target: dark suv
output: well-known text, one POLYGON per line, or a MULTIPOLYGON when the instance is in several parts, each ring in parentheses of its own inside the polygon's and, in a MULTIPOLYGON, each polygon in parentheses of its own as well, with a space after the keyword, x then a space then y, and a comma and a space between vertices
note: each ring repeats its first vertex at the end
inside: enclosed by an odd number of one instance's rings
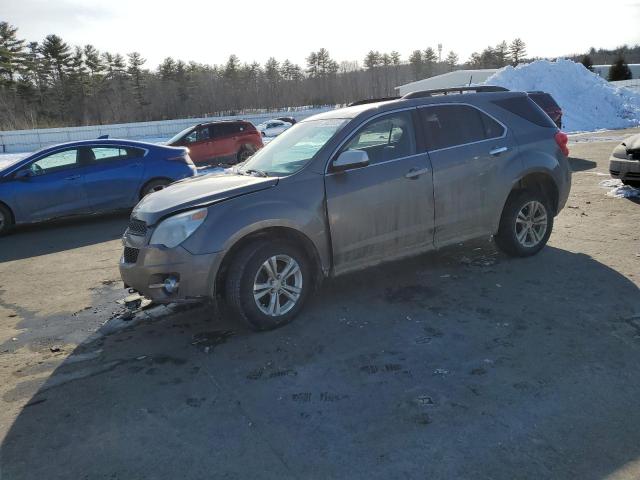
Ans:
POLYGON ((530 98, 552 119, 556 126, 560 129, 562 128, 562 117, 563 113, 561 107, 557 103, 551 94, 540 91, 530 91, 532 92, 527 92, 530 98))
POLYGON ((570 190, 571 176, 568 162, 567 137, 526 94, 489 86, 457 89, 464 94, 439 91, 414 92, 392 101, 373 101, 316 115, 297 123, 231 173, 195 177, 146 196, 132 212, 131 223, 124 236, 125 252, 119 265, 124 284, 161 303, 223 297, 236 315, 255 329, 272 329, 293 319, 322 277, 342 274, 394 259, 417 254, 478 237, 493 236, 498 246, 509 255, 520 257, 534 255, 545 246, 553 227, 553 219, 564 206, 570 190))
POLYGON ((168 141, 169 146, 184 146, 189 148, 189 154, 194 163, 218 163, 235 164, 245 160, 263 146, 262 137, 253 124, 246 121, 221 121, 199 124, 181 131, 168 141))

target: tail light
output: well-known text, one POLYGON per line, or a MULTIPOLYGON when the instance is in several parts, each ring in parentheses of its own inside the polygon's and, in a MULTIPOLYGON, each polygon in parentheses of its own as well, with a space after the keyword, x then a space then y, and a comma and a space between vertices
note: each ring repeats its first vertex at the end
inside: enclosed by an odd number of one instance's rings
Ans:
POLYGON ((184 163, 190 164, 193 163, 189 155, 189 150, 190 149, 186 148, 178 155, 167 158, 167 160, 174 161, 180 161, 184 163))
POLYGON ((567 145, 568 143, 568 138, 567 134, 561 131, 558 131, 555 135, 555 140, 562 152, 565 156, 569 156, 569 150, 567 145))

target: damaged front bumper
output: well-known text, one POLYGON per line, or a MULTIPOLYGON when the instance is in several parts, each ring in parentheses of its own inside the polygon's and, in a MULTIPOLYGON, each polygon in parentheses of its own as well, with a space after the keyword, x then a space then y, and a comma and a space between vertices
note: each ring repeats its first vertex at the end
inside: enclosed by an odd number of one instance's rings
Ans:
POLYGON ((146 244, 148 236, 126 235, 123 238, 124 251, 119 264, 120 273, 125 286, 133 289, 157 303, 190 302, 206 300, 213 298, 214 282, 215 274, 222 259, 222 253, 194 255, 181 246, 173 248, 167 248, 163 246, 151 246, 146 244))

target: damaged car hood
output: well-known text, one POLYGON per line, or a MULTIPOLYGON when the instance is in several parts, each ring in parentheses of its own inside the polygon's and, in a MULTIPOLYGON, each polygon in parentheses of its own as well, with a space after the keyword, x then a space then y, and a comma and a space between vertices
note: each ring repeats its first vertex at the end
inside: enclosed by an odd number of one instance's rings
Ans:
POLYGON ((154 225, 161 219, 172 213, 198 207, 206 206, 239 196, 273 187, 278 183, 278 177, 262 177, 234 174, 212 174, 199 177, 195 177, 177 182, 161 190, 152 193, 143 198, 136 206, 132 213, 132 217, 143 221, 148 225, 154 225))

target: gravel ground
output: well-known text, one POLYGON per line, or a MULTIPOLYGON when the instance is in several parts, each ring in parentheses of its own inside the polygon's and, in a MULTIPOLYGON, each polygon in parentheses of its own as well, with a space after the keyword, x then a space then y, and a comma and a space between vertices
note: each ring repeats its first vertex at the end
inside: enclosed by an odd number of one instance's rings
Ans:
POLYGON ((576 135, 572 143, 573 188, 566 208, 558 217, 548 247, 534 258, 514 260, 503 256, 485 239, 328 281, 296 322, 276 332, 252 334, 207 307, 158 307, 141 304, 129 320, 117 268, 126 214, 24 227, 0 242, 0 479, 306 478, 635 479, 640 477, 640 256, 640 199, 611 198, 599 183, 608 178, 608 154, 629 130, 576 135))

